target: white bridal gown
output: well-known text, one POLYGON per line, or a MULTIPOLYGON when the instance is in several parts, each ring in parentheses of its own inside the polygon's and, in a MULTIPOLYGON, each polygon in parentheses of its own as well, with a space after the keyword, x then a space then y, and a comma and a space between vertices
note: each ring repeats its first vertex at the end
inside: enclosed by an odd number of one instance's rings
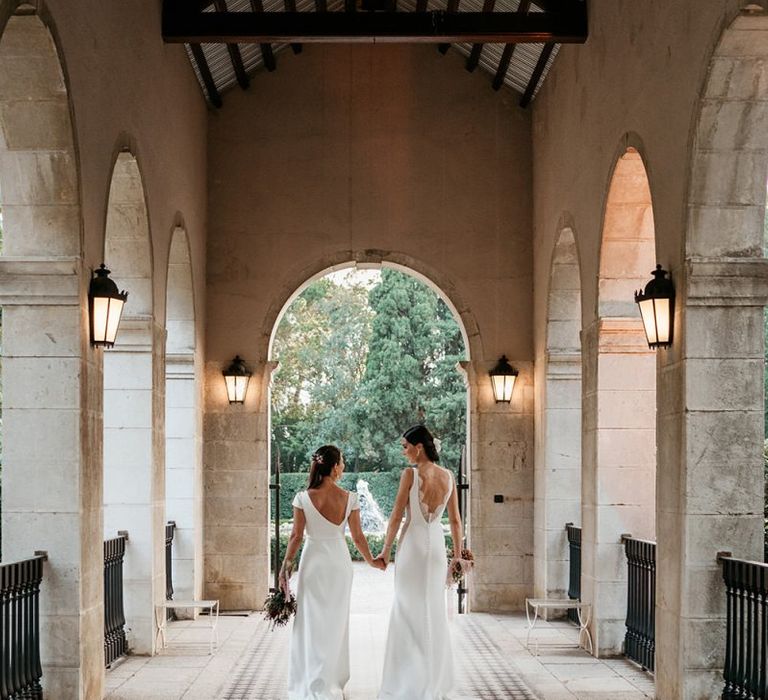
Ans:
POLYGON ((293 506, 303 510, 306 520, 305 541, 298 572, 297 595, 297 609, 291 638, 288 692, 289 700, 342 700, 344 687, 349 678, 349 634, 348 630, 352 573, 351 559, 345 538, 345 526, 351 510, 359 509, 357 493, 350 493, 343 522, 334 525, 315 508, 306 490, 295 495, 293 506))
POLYGON ((395 560, 395 595, 390 618, 381 688, 378 700, 447 700, 453 685, 453 665, 445 599, 447 564, 441 517, 453 489, 453 479, 449 480, 446 492, 441 504, 431 514, 420 496, 420 479, 417 467, 413 469, 413 483, 410 490, 406 522, 398 543, 395 560))

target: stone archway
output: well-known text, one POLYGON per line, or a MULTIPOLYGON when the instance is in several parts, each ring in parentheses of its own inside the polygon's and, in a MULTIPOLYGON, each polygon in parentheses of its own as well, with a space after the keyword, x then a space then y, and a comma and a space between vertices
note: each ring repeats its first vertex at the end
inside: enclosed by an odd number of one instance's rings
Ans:
POLYGON ((165 446, 166 518, 175 523, 172 557, 174 598, 179 599, 200 599, 202 595, 202 448, 199 406, 199 385, 197 380, 195 310, 191 257, 187 234, 183 226, 176 226, 172 235, 168 261, 166 304, 165 388, 166 441, 165 446))
POLYGON ((768 293, 768 264, 762 252, 768 170, 768 87, 765 68, 768 58, 768 12, 752 3, 724 30, 710 60, 699 102, 692 151, 686 227, 684 268, 672 271, 678 287, 676 342, 670 350, 660 356, 660 385, 665 387, 659 403, 659 483, 656 686, 659 697, 713 697, 722 694, 722 673, 725 650, 725 599, 722 574, 716 559, 717 551, 729 551, 739 558, 763 561, 763 475, 762 471, 764 339, 763 315, 768 293))
POLYGON ((128 646, 136 653, 150 654, 154 652, 156 619, 154 606, 165 599, 164 542, 165 487, 164 478, 164 388, 163 365, 164 329, 155 325, 152 283, 152 251, 144 187, 137 160, 130 152, 122 151, 116 158, 110 183, 106 222, 104 259, 118 285, 129 292, 115 346, 104 354, 104 536, 114 538, 119 530, 128 530, 130 537, 124 564, 124 601, 128 646))
POLYGON ((0 260, 0 303, 3 313, 3 469, 2 510, 3 560, 10 561, 29 558, 38 549, 49 553, 41 595, 41 649, 44 690, 49 697, 82 697, 92 692, 101 695, 103 666, 98 640, 103 636, 102 587, 92 583, 103 579, 101 523, 101 427, 100 365, 87 343, 88 327, 83 308, 89 274, 82 264, 80 187, 67 80, 44 8, 37 15, 31 6, 9 1, 0 7, 0 108, 0 198, 3 210, 3 254, 0 260), (45 489, 30 489, 30 483, 47 484, 45 489))
POLYGON ((535 595, 542 597, 567 597, 569 552, 564 526, 569 521, 581 526, 581 378, 582 364, 580 335, 581 327, 581 282, 577 247, 573 229, 568 226, 561 229, 554 248, 551 262, 547 314, 546 351, 544 375, 538 378, 544 385, 538 422, 534 515, 534 575, 535 595))
POLYGON ((584 423, 582 457, 582 598, 593 605, 593 637, 598 655, 621 654, 625 630, 627 568, 621 534, 651 540, 655 539, 656 405, 656 356, 648 347, 634 299, 634 291, 643 287, 655 266, 655 239, 651 192, 643 160, 636 147, 628 146, 616 162, 607 194, 602 235, 596 321, 583 332, 584 367, 584 423))

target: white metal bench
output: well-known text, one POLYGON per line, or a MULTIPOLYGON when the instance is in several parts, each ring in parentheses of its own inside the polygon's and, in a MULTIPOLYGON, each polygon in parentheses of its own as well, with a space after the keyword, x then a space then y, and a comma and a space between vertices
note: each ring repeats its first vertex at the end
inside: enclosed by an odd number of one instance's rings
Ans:
POLYGON ((167 648, 166 627, 166 609, 188 608, 208 610, 210 626, 209 654, 213 654, 218 647, 218 632, 217 627, 219 615, 219 600, 166 600, 155 608, 156 621, 157 625, 156 646, 160 643, 162 648, 167 648))
MULTIPOLYGON (((591 618, 591 604, 572 599, 526 598, 526 615, 528 626, 526 641, 526 648, 529 648, 530 636, 538 618, 540 610, 550 609, 555 610, 568 610, 575 609, 578 615, 579 627, 578 646, 586 649, 589 653, 593 655, 593 645, 588 626, 591 618), (581 643, 583 638, 587 644, 581 643), (530 616, 533 611, 533 617, 530 616)), ((538 655, 539 644, 537 640, 536 647, 536 652, 538 655)))

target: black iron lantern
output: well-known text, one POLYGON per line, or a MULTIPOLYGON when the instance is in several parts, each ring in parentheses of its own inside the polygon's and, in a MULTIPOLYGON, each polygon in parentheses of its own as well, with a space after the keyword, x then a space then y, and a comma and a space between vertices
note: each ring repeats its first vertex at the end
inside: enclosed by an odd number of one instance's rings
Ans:
POLYGON ((491 380, 494 396, 496 403, 510 403, 512 398, 515 381, 518 375, 518 371, 513 368, 509 363, 506 355, 502 355, 496 366, 489 372, 491 380))
POLYGON ((675 297, 674 286, 671 280, 667 278, 668 272, 662 269, 661 265, 657 264, 656 269, 652 272, 653 278, 646 286, 644 290, 635 292, 635 301, 639 307, 649 348, 668 347, 672 344, 673 330, 674 299, 675 297))
POLYGON ((94 272, 89 287, 90 337, 92 346, 112 347, 114 344, 124 306, 128 296, 126 291, 120 292, 114 281, 109 278, 110 270, 102 263, 99 269, 94 272))
POLYGON ((236 355, 229 367, 223 371, 229 403, 231 404, 244 403, 250 378, 252 374, 248 369, 243 359, 236 355))

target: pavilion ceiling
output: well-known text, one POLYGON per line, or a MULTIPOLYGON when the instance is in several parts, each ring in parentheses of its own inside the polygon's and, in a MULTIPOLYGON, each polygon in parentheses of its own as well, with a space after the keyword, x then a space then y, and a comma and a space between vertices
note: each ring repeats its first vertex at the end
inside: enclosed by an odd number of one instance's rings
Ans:
POLYGON ((493 76, 489 84, 497 91, 504 85, 520 94, 520 106, 525 107, 535 98, 556 56, 561 43, 584 43, 587 37, 587 0, 401 0, 163 0, 163 37, 166 42, 184 43, 206 99, 216 108, 222 105, 222 93, 236 84, 247 90, 254 75, 262 68, 273 72, 277 67, 276 55, 289 48, 295 53, 301 53, 303 43, 353 43, 365 42, 434 43, 442 54, 453 47, 466 57, 465 67, 469 72, 479 68, 493 76))

